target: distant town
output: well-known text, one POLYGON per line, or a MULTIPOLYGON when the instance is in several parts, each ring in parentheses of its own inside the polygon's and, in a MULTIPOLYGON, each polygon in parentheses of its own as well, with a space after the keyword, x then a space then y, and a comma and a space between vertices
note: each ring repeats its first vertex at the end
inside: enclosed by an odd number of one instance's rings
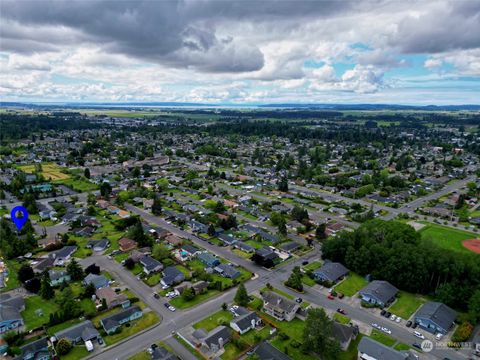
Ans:
POLYGON ((473 359, 480 356, 480 111, 466 109, 323 109, 311 107, 255 108, 161 107, 77 107, 16 104, 0 108, 0 352, 5 359, 57 359, 142 360, 146 359, 353 360, 473 359), (18 205, 26 208, 30 217, 20 231, 12 220, 11 210, 18 205))

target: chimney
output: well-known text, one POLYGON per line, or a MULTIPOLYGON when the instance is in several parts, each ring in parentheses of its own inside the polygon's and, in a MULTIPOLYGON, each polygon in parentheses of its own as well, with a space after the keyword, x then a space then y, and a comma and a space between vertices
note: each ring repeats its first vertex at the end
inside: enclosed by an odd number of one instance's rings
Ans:
POLYGON ((218 340, 219 348, 223 348, 224 342, 222 337, 221 336, 218 340))

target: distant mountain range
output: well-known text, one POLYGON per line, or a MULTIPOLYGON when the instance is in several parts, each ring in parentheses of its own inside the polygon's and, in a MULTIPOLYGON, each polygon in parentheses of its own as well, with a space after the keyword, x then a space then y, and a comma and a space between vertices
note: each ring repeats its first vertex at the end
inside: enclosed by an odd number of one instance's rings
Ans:
POLYGON ((163 107, 172 108, 176 107, 203 108, 217 108, 221 107, 226 108, 268 108, 291 109, 304 109, 341 110, 416 110, 439 111, 480 110, 480 105, 427 105, 423 106, 388 104, 313 104, 291 103, 265 104, 241 104, 219 103, 215 104, 199 103, 167 102, 136 102, 114 103, 81 103, 59 102, 44 103, 34 102, 0 102, 0 107, 44 108, 84 108, 119 109, 149 107, 147 108, 163 107))

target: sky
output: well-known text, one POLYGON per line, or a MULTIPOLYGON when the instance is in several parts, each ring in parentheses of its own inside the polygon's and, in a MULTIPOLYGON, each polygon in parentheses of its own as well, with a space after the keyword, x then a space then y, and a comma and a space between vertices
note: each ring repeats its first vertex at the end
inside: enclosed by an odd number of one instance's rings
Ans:
POLYGON ((428 0, 312 1, 230 1, 226 0, 166 1, 61 1, 14 1, 0 0, 0 97, 1 101, 70 102, 186 102, 242 104, 277 103, 378 103, 401 104, 480 104, 480 0, 461 1, 428 0))

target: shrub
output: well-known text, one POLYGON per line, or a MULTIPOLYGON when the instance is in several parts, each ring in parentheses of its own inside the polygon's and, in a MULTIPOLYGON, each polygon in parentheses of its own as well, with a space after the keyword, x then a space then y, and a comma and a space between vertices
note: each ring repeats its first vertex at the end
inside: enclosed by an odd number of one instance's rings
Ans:
POLYGON ((67 339, 63 338, 59 340, 56 346, 56 349, 59 355, 65 355, 71 351, 72 346, 71 344, 67 339))
POLYGON ((457 328, 452 336, 452 341, 455 342, 462 342, 467 341, 470 337, 472 333, 474 328, 472 324, 470 322, 466 321, 465 321, 457 327, 457 328))
POLYGON ((279 336, 280 340, 285 341, 289 339, 290 338, 287 334, 283 332, 279 332, 278 334, 278 338, 279 336))

